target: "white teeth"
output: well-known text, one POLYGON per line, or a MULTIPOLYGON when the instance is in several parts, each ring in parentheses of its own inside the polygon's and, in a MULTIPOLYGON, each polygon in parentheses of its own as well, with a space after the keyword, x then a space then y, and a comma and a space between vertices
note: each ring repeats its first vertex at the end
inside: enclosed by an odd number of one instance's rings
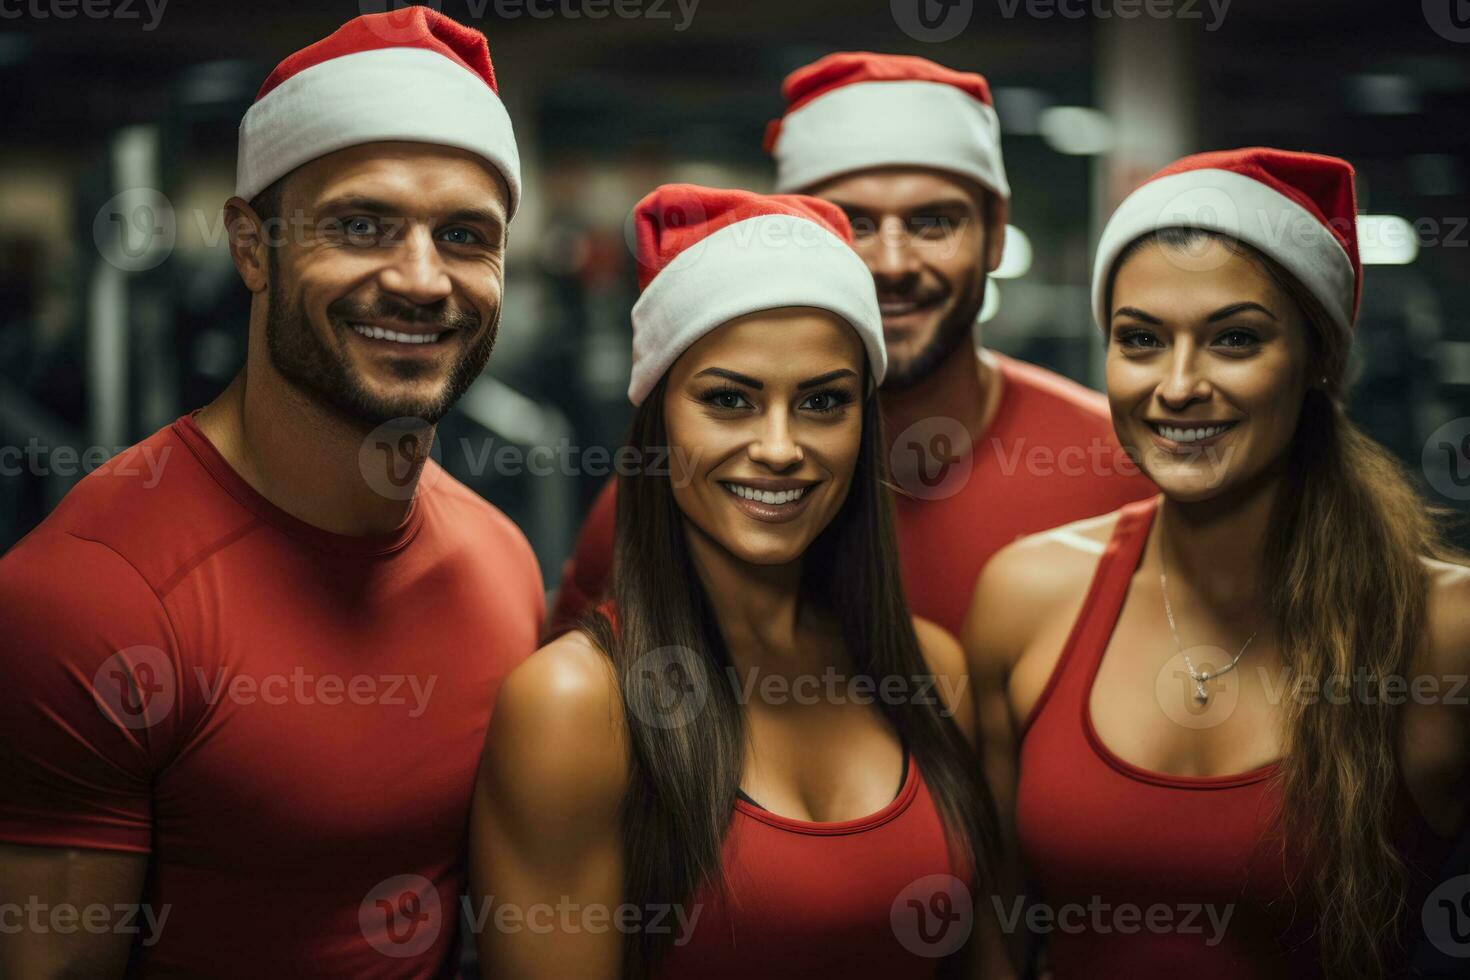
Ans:
POLYGON ((1197 428, 1189 428, 1177 427, 1159 424, 1155 427, 1165 438, 1178 443, 1186 443, 1199 441, 1213 437, 1229 429, 1229 425, 1219 425, 1197 428))
POLYGON ((769 505, 776 505, 789 503, 800 499, 808 488, 804 487, 789 490, 775 491, 765 491, 739 484, 725 483, 724 486, 732 493, 745 499, 769 505))
POLYGON ((356 324, 351 324, 352 328, 361 335, 374 339, 388 340, 399 343, 410 344, 422 344, 435 342, 441 337, 443 333, 421 334, 411 334, 388 330, 379 327, 356 324))

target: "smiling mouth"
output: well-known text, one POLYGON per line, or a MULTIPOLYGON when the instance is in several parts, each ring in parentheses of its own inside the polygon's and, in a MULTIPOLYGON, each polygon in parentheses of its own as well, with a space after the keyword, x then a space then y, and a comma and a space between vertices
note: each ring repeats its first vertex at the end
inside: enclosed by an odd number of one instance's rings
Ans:
POLYGON ((352 330, 365 338, 409 345, 421 345, 435 343, 452 331, 447 330, 435 332, 410 332, 396 331, 377 326, 355 323, 348 323, 352 330))
POLYGON ((946 300, 944 295, 918 299, 887 299, 880 297, 879 304, 880 313, 884 318, 891 317, 899 317, 917 313, 930 311, 938 308, 946 300))
POLYGON ((735 482, 721 481, 721 485, 734 496, 755 503, 778 507, 793 504, 801 500, 811 488, 810 485, 778 490, 765 490, 735 482))
POLYGON ((1146 422, 1152 430, 1167 440, 1182 445, 1187 445, 1205 442, 1213 439, 1232 429, 1237 423, 1233 421, 1202 426, 1178 426, 1150 421, 1146 422))

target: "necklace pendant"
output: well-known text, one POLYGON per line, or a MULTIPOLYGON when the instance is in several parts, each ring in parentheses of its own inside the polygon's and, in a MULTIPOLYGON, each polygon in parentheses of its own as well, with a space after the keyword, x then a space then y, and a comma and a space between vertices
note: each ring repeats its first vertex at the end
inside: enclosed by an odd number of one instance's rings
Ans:
POLYGON ((1193 699, 1197 705, 1204 706, 1207 702, 1209 694, 1202 683, 1197 682, 1195 686, 1195 690, 1193 695, 1193 699))

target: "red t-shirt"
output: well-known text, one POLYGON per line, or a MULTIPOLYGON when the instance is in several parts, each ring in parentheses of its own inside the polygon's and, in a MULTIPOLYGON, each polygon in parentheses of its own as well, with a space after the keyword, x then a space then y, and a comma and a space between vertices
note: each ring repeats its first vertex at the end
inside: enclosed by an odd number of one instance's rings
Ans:
POLYGON ((534 649, 543 609, 542 579, 527 541, 508 519, 433 463, 427 464, 404 524, 385 534, 351 538, 316 529, 275 508, 231 469, 190 417, 183 417, 89 475, 0 564, 0 841, 33 846, 94 848, 150 855, 144 901, 164 921, 135 940, 131 974, 253 978, 296 975, 431 977, 455 954, 472 788, 492 704, 505 674, 534 649))
MULTIPOLYGON (((1157 488, 1125 457, 1116 440, 1105 396, 1042 368, 994 353, 1003 377, 1001 399, 992 422, 965 454, 945 448, 966 437, 958 420, 927 420, 894 435, 893 456, 911 451, 911 443, 920 443, 927 457, 958 456, 948 468, 926 467, 921 477, 897 480, 901 492, 894 494, 896 527, 903 575, 911 612, 958 635, 979 573, 992 554, 1018 537, 1114 510, 1125 503, 1157 494, 1157 488)), ((614 514, 614 482, 602 489, 581 531, 573 556, 566 563, 552 621, 554 631, 565 629, 604 592, 610 575, 614 514)))

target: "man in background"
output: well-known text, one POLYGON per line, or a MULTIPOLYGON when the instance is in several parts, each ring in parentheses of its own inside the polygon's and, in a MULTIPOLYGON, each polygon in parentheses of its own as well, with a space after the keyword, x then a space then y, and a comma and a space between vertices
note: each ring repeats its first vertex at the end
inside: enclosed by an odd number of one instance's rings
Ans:
MULTIPOLYGON (((776 158, 776 190, 816 195, 843 207, 853 224, 857 248, 873 275, 883 316, 889 368, 880 393, 895 484, 896 528, 910 610, 958 635, 980 569, 994 552, 1017 537, 1108 511, 1157 491, 1117 446, 1104 396, 1037 366, 974 346, 973 335, 989 275, 1001 263, 1010 196, 1002 159, 998 121, 985 78, 914 57, 854 52, 829 55, 790 74, 783 84, 787 113, 767 131, 767 148, 776 158)), ((596 500, 565 569, 550 625, 554 633, 565 629, 606 590, 613 544, 614 483, 610 482, 596 500)))

